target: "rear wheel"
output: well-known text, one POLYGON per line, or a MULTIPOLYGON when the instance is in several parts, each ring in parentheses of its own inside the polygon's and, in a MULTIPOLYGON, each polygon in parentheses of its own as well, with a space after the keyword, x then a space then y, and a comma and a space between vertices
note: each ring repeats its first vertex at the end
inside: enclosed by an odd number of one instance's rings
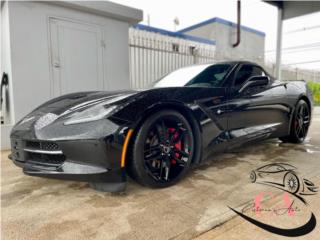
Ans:
POLYGON ((302 143, 307 135, 307 134, 309 128, 311 115, 310 113, 310 109, 308 105, 305 100, 300 100, 297 104, 292 118, 290 130, 290 135, 283 137, 279 138, 284 142, 298 143, 302 143))
POLYGON ((131 154, 129 163, 129 173, 135 180, 141 184, 152 187, 166 187, 175 183, 185 175, 191 163, 194 152, 194 137, 191 126, 184 116, 178 112, 171 110, 163 110, 154 114, 143 123, 137 132, 133 143, 131 147, 131 154))

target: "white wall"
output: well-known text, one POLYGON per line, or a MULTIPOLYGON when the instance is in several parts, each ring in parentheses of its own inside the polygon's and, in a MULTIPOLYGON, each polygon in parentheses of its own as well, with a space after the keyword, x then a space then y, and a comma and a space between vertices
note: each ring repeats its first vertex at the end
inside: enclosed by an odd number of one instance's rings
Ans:
POLYGON ((217 60, 240 59, 249 60, 263 62, 264 56, 265 37, 252 32, 247 31, 242 28, 241 31, 241 42, 235 49, 232 45, 236 42, 236 28, 219 22, 215 22, 191 30, 184 33, 189 35, 196 36, 216 41, 216 52, 215 56, 217 60))
MULTIPOLYGON (((124 21, 117 20, 79 10, 75 10, 61 5, 41 2, 18 2, 10 1, 4 3, 5 7, 1 9, 2 16, 5 20, 1 32, 6 34, 6 38, 10 39, 10 46, 1 46, 2 49, 7 49, 11 51, 6 57, 0 56, 11 64, 11 71, 9 74, 13 95, 11 93, 13 106, 11 125, 18 121, 28 113, 42 103, 52 98, 52 82, 50 48, 50 39, 48 27, 49 25, 49 18, 52 17, 98 25, 102 27, 106 46, 104 68, 105 66, 104 90, 109 90, 126 89, 130 88, 129 73, 129 64, 128 33, 129 23, 124 21)), ((8 139, 8 132, 3 131, 1 135, 2 139, 8 139)), ((2 149, 10 146, 1 145, 2 149)))
POLYGON ((128 52, 128 23, 109 19, 62 7, 49 4, 34 2, 9 2, 10 22, 10 34, 11 38, 12 62, 14 102, 15 110, 15 121, 17 121, 37 106, 53 97, 50 89, 51 85, 50 58, 49 51, 48 20, 50 16, 53 17, 70 19, 101 25, 103 25, 106 42, 106 60, 105 67, 106 77, 104 86, 108 86, 106 90, 122 89, 130 87, 129 79, 128 52))
POLYGON ((2 107, 1 115, 4 116, 4 125, 1 125, 1 146, 5 146, 7 147, 11 144, 8 137, 12 127, 12 119, 14 119, 13 105, 9 103, 13 101, 12 86, 13 85, 11 75, 12 77, 11 64, 10 43, 9 20, 9 15, 8 2, 2 2, 1 5, 1 60, 0 73, 6 72, 9 76, 9 84, 7 88, 3 92, 9 94, 9 102, 6 98, 2 99, 4 100, 2 107))
POLYGON ((224 24, 219 23, 215 23, 214 37, 216 41, 217 49, 216 57, 223 59, 240 59, 249 60, 257 62, 263 62, 264 60, 265 39, 263 36, 241 29, 241 39, 240 44, 236 47, 232 47, 236 40, 237 31, 235 27, 227 26, 224 24))

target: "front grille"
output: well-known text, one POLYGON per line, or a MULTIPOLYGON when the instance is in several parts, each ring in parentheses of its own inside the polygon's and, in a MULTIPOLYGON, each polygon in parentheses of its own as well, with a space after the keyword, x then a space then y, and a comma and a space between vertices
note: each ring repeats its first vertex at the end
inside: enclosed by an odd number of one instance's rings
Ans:
POLYGON ((40 149, 40 142, 31 141, 27 141, 26 143, 26 147, 29 148, 40 149))
POLYGON ((28 148, 41 149, 39 150, 55 151, 60 150, 60 149, 57 143, 53 142, 41 141, 27 141, 26 143, 26 147, 28 148))
POLYGON ((27 140, 27 141, 19 139, 11 139, 12 147, 12 158, 17 161, 35 164, 43 166, 53 167, 53 166, 57 167, 64 163, 66 158, 59 146, 56 142, 48 141, 43 141, 27 140))
POLYGON ((55 154, 57 155, 49 154, 44 154, 40 153, 28 152, 27 155, 28 162, 33 162, 39 164, 51 166, 55 166, 60 165, 65 161, 65 155, 61 154, 55 154))
POLYGON ((44 142, 40 144, 41 149, 50 151, 59 150, 60 150, 59 145, 54 142, 44 142))

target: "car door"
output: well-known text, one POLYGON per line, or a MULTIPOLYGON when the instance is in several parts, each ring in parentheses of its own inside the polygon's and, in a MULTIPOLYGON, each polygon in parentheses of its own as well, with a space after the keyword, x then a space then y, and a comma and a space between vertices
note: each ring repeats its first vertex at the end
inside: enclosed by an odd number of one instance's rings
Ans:
POLYGON ((203 133, 202 146, 207 150, 203 152, 207 155, 211 154, 213 151, 218 152, 223 151, 228 140, 227 134, 228 122, 228 117, 222 112, 226 112, 228 103, 227 98, 227 89, 222 87, 218 88, 207 89, 206 91, 210 91, 210 97, 202 98, 197 101, 197 104, 206 115, 202 120, 201 118, 200 124, 204 134, 203 133))
POLYGON ((277 130, 274 134, 275 137, 284 136, 288 134, 289 132, 290 120, 291 120, 290 116, 293 109, 290 106, 290 102, 289 100, 290 96, 288 87, 286 82, 278 81, 280 80, 276 80, 271 83, 271 85, 273 92, 273 102, 274 110, 278 110, 273 112, 273 116, 272 116, 275 122, 280 123, 277 128, 277 130))
POLYGON ((246 83, 250 77, 257 76, 267 76, 267 73, 260 67, 254 64, 248 64, 240 64, 235 73, 233 84, 229 91, 228 112, 228 131, 230 135, 230 140, 236 144, 240 144, 243 142, 259 138, 265 137, 270 135, 274 129, 275 122, 273 118, 275 110, 272 105, 274 103, 273 96, 273 90, 270 84, 262 86, 250 87, 241 92, 239 91, 246 83))
POLYGON ((204 133, 203 136, 203 146, 207 150, 203 152, 208 155, 214 151, 216 152, 223 151, 225 148, 226 143, 228 139, 226 133, 228 126, 228 121, 227 117, 224 113, 227 111, 228 101, 227 88, 224 84, 228 77, 233 67, 233 64, 221 64, 213 65, 192 80, 191 84, 198 87, 203 86, 200 90, 195 91, 198 99, 196 103, 206 115, 200 122, 202 128, 204 133))

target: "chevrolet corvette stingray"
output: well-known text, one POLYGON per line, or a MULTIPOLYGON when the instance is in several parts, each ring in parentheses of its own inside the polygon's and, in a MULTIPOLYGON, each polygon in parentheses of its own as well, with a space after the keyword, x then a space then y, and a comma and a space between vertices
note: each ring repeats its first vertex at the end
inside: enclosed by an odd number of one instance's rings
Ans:
POLYGON ((19 121, 13 128, 11 135, 12 152, 10 157, 16 165, 22 168, 24 173, 28 175, 89 182, 93 188, 104 191, 121 191, 126 187, 127 174, 140 184, 155 188, 170 186, 182 178, 192 166, 200 163, 217 153, 252 142, 269 138, 278 138, 286 142, 299 143, 303 142, 307 134, 311 119, 312 101, 311 93, 304 81, 280 81, 275 79, 260 66, 254 63, 243 61, 232 61, 181 68, 166 75, 143 90, 79 92, 58 97, 43 104, 19 121))

